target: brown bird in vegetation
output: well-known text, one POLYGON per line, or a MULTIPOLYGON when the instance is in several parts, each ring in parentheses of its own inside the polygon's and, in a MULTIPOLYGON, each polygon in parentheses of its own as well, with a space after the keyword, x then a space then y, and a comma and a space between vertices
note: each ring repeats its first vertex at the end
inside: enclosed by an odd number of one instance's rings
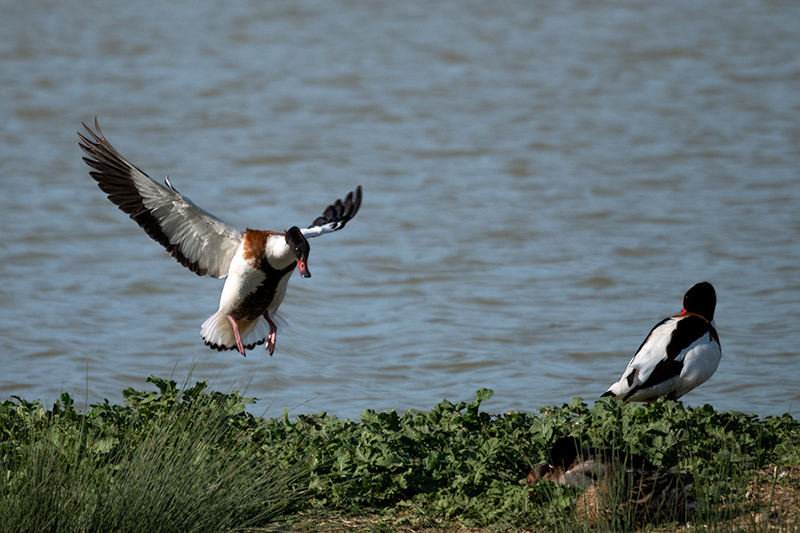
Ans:
POLYGON ((586 488, 575 503, 576 514, 579 520, 586 522, 593 528, 602 522, 610 523, 615 515, 638 526, 651 522, 682 519, 695 503, 687 491, 693 480, 691 475, 658 469, 643 458, 635 455, 617 455, 610 451, 581 446, 575 437, 564 437, 556 441, 551 452, 551 461, 536 464, 529 473, 526 483, 533 486, 543 480, 586 488))

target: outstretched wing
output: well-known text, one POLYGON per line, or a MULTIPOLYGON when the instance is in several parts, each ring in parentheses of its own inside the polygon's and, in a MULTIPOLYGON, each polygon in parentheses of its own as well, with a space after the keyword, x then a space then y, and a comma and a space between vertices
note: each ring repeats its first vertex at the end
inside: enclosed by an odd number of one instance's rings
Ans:
POLYGON ((89 173, 110 200, 142 227, 148 235, 163 246, 176 260, 197 274, 221 278, 227 275, 230 263, 242 238, 242 233, 199 207, 177 191, 166 178, 164 186, 154 181, 118 153, 104 137, 95 118, 96 133, 83 123, 92 140, 79 133, 81 149, 89 156, 82 159, 94 170, 89 173))
POLYGON ((333 204, 328 206, 320 217, 319 217, 307 228, 299 230, 307 238, 314 237, 342 229, 350 219, 356 215, 360 207, 362 198, 362 187, 359 185, 354 192, 348 193, 344 200, 338 200, 333 204))

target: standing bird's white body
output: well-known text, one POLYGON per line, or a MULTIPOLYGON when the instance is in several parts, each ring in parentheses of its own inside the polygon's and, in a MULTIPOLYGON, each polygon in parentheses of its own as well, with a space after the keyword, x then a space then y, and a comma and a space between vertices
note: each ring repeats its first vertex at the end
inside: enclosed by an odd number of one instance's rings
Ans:
POLYGON ((651 402, 662 396, 675 400, 706 381, 715 373, 721 358, 721 348, 714 321, 716 295, 713 286, 706 281, 695 285, 684 295, 684 308, 681 314, 664 319, 653 328, 628 364, 620 380, 612 385, 602 396, 614 396, 626 401, 651 402))
POLYGON ((111 201, 141 226, 149 236, 164 246, 173 257, 196 274, 226 279, 220 300, 219 310, 202 324, 201 335, 207 345, 219 351, 237 349, 242 355, 259 344, 264 344, 271 355, 274 351, 277 329, 273 319, 285 296, 289 279, 296 265, 302 277, 310 277, 307 264, 310 249, 307 239, 341 229, 358 212, 362 198, 361 187, 331 205, 307 228, 293 227, 284 233, 248 229, 243 233, 200 208, 176 190, 167 177, 165 186, 154 181, 120 155, 103 136, 95 119, 96 133, 84 124, 93 141, 79 133, 82 149, 89 157, 82 158, 93 170, 90 174, 111 201))

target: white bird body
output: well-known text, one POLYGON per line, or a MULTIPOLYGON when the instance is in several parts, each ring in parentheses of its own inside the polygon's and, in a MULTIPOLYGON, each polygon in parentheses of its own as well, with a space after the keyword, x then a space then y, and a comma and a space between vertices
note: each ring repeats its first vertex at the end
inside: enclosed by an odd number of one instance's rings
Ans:
POLYGON ((294 271, 294 257, 281 234, 276 233, 267 238, 264 255, 270 263, 286 273, 278 278, 274 295, 267 303, 265 311, 243 316, 237 311, 250 294, 255 294, 267 279, 267 274, 259 268, 254 258, 245 259, 245 239, 243 239, 230 264, 228 274, 221 293, 219 310, 205 321, 201 327, 201 335, 206 343, 213 348, 236 345, 235 334, 228 318, 229 314, 235 318, 240 331, 241 341, 246 350, 264 342, 269 335, 270 327, 266 317, 273 319, 286 294, 289 279, 294 271))

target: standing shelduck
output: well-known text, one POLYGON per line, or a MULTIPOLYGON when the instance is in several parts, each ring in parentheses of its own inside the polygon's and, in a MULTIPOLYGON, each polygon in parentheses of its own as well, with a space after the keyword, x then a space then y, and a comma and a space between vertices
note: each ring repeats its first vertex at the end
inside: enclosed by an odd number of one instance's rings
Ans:
POLYGON ((285 295, 289 279, 296 265, 302 277, 310 277, 307 264, 310 247, 307 239, 342 229, 358 212, 362 198, 361 187, 331 205, 307 228, 292 227, 284 233, 248 229, 243 233, 200 208, 176 190, 166 177, 165 186, 154 181, 120 155, 105 139, 95 118, 96 133, 83 123, 92 140, 79 133, 81 149, 89 156, 82 159, 94 170, 89 173, 110 200, 142 227, 148 235, 163 246, 179 262, 197 275, 227 278, 223 287, 219 310, 202 324, 201 334, 206 345, 219 351, 237 349, 241 354, 263 343, 271 356, 275 348, 277 327, 273 319, 285 295))
POLYGON ((706 381, 715 373, 721 358, 721 348, 714 322, 716 294, 712 285, 706 281, 695 285, 684 295, 682 313, 664 319, 653 328, 629 363, 620 380, 609 388, 602 396, 614 396, 626 401, 652 402, 662 395, 674 401, 706 381))

